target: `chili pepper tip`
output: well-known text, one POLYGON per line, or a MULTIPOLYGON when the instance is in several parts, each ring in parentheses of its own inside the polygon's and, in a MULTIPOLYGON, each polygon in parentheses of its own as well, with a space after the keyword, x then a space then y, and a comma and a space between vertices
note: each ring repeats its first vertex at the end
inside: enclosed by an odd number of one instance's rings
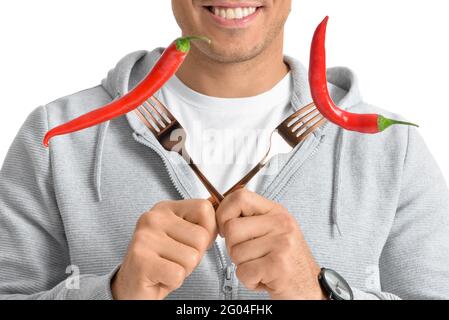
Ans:
POLYGON ((45 148, 48 148, 49 146, 49 138, 46 136, 48 135, 46 135, 43 141, 43 144, 45 148))
POLYGON ((385 117, 381 115, 378 115, 378 126, 379 132, 381 132, 393 125, 398 125, 396 124, 403 125, 407 125, 412 126, 419 127, 419 125, 409 122, 407 122, 391 119, 385 117))

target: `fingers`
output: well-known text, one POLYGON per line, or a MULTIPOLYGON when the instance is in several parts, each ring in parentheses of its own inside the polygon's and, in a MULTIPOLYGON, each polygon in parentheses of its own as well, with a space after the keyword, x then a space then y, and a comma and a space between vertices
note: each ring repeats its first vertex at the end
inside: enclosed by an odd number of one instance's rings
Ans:
POLYGON ((168 212, 161 210, 151 212, 139 220, 137 229, 134 235, 133 240, 129 254, 131 260, 129 265, 137 267, 140 273, 146 274, 149 286, 162 284, 167 287, 170 291, 182 284, 183 280, 192 273, 200 261, 209 241, 209 236, 207 231, 201 227, 188 222, 168 212), (183 224, 187 224, 191 229, 190 240, 186 239, 185 231, 180 230, 183 224), (178 225, 178 230, 174 229, 169 229, 165 232, 164 227, 178 225), (189 245, 172 238, 170 235, 183 240, 191 244, 189 245))
POLYGON ((172 291, 180 287, 187 276, 191 274, 199 263, 209 244, 215 239, 217 231, 214 208, 207 200, 187 200, 185 201, 165 201, 157 204, 150 210, 142 215, 138 220, 133 238, 129 245, 127 253, 118 271, 111 282, 111 289, 115 299, 163 299, 172 291))
POLYGON ((138 243, 143 243, 149 251, 156 253, 159 257, 179 265, 185 270, 184 276, 188 276, 200 262, 203 254, 211 241, 213 232, 216 236, 216 230, 215 213, 210 203, 205 200, 187 200, 183 201, 168 201, 160 202, 140 219, 138 225, 138 230, 135 235, 138 239, 138 243))
POLYGON ((206 250, 211 239, 209 232, 204 228, 198 225, 189 222, 175 215, 166 215, 166 218, 162 219, 161 222, 162 227, 165 232, 170 238, 188 246, 197 249, 200 253, 206 250))
POLYGON ((266 284, 271 282, 275 280, 278 271, 265 267, 270 264, 271 259, 270 254, 261 258, 244 263, 237 266, 236 274, 238 278, 249 290, 253 290, 260 289, 260 284, 266 284))
POLYGON ((160 241, 151 243, 151 247, 160 257, 178 264, 185 269, 185 276, 188 276, 200 262, 202 255, 198 250, 167 237, 167 238, 160 241))
POLYGON ((272 252, 260 258, 243 263, 237 266, 236 274, 239 280, 250 290, 259 290, 264 289, 270 291, 270 293, 275 294, 288 286, 288 284, 297 281, 284 275, 289 274, 288 268, 277 268, 277 266, 286 266, 284 262, 276 261, 285 259, 277 253, 272 252))
POLYGON ((145 269, 144 273, 149 281, 150 281, 156 285, 161 284, 168 288, 170 292, 171 291, 179 288, 182 284, 186 276, 186 272, 184 268, 180 265, 174 262, 155 255, 148 263, 144 265, 145 269))
POLYGON ((234 192, 224 199, 218 208, 216 213, 218 229, 222 236, 224 233, 224 226, 228 221, 241 216, 248 216, 263 215, 268 213, 276 207, 277 204, 255 193, 251 192, 246 189, 241 189, 234 192))
POLYGON ((275 245, 276 238, 272 236, 267 236, 265 237, 257 238, 240 243, 228 249, 228 251, 233 262, 238 266, 244 263, 264 257, 268 254, 274 249, 275 245))
POLYGON ((169 210, 177 216, 191 223, 196 224, 204 228, 209 232, 210 236, 215 239, 217 232, 217 228, 215 216, 215 211, 212 205, 209 201, 205 200, 197 199, 190 199, 192 200, 174 201, 170 201, 162 202, 156 205, 154 209, 159 210, 169 210))
POLYGON ((278 214, 268 214, 259 216, 245 217, 229 220, 224 227, 224 233, 228 250, 240 243, 256 238, 262 237, 268 235, 274 235, 279 234, 284 231, 280 226, 286 223, 286 219, 284 215, 278 214))

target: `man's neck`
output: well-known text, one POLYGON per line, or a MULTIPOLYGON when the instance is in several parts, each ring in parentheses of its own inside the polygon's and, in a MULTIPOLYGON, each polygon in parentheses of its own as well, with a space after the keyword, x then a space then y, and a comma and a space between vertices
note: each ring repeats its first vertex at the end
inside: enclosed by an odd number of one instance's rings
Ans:
POLYGON ((193 47, 182 66, 179 70, 176 75, 179 79, 191 89, 208 96, 227 98, 234 98, 254 96, 270 90, 289 72, 289 67, 285 63, 283 59, 283 46, 273 44, 272 46, 251 60, 237 63, 223 63, 214 61, 193 47))

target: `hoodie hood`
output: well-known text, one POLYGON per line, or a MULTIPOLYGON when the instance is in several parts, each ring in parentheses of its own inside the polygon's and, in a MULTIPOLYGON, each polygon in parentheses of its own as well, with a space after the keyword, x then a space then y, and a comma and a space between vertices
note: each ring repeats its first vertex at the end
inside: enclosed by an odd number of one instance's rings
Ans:
MULTIPOLYGON (((103 87, 113 99, 117 99, 132 90, 149 72, 162 54, 164 48, 157 48, 150 52, 143 50, 130 53, 119 61, 115 68, 111 70, 102 82, 103 87)), ((342 109, 346 109, 361 102, 357 79, 354 73, 345 67, 328 68, 327 74, 331 95, 333 99, 342 109)), ((289 56, 284 56, 284 61, 290 66, 293 82, 292 106, 296 110, 312 101, 309 86, 307 69, 297 60, 289 56)), ((338 222, 339 201, 339 190, 341 183, 341 167, 344 145, 344 130, 339 130, 337 150, 335 155, 336 167, 333 186, 332 215, 332 223, 340 233, 338 222)), ((95 153, 94 184, 98 201, 102 201, 101 192, 101 177, 102 157, 109 121, 101 124, 98 132, 95 153)), ((140 120, 133 111, 125 115, 129 124, 136 134, 143 135, 160 152, 165 152, 152 134, 148 134, 148 129, 140 120)), ((330 123, 328 122, 313 132, 316 140, 322 140, 330 123)), ((193 184, 184 186, 187 191, 195 188, 193 184)))

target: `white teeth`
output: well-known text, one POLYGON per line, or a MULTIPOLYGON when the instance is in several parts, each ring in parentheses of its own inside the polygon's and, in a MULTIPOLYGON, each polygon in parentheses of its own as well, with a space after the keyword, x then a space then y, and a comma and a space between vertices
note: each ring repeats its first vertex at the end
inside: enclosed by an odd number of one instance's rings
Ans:
POLYGON ((226 11, 226 19, 234 19, 235 15, 235 13, 234 9, 228 8, 226 11))
POLYGON ((235 14, 235 19, 239 19, 243 18, 243 13, 242 8, 237 8, 234 10, 235 14))
POLYGON ((251 15, 256 12, 257 8, 256 7, 234 8, 226 8, 212 7, 212 11, 214 15, 219 16, 225 19, 241 19, 250 15, 251 15))

